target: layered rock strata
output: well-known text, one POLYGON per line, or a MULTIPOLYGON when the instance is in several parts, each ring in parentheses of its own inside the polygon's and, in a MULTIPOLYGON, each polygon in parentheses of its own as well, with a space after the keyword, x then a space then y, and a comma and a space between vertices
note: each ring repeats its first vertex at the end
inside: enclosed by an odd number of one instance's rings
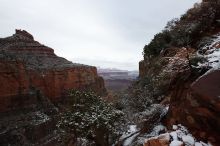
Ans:
POLYGON ((73 63, 63 58, 59 57, 55 54, 53 49, 41 44, 34 40, 33 36, 27 32, 23 30, 16 30, 16 32, 13 36, 5 38, 0 38, 0 84, 1 82, 0 91, 0 112, 9 111, 14 108, 21 106, 26 105, 30 102, 33 102, 33 99, 24 98, 32 94, 33 89, 38 92, 35 94, 41 94, 49 98, 53 102, 58 102, 62 100, 66 97, 66 94, 69 89, 80 89, 91 90, 99 94, 105 94, 105 90, 104 83, 103 79, 97 75, 97 70, 95 67, 78 64, 73 63))
POLYGON ((55 54, 53 49, 41 44, 33 39, 35 38, 25 30, 16 30, 16 33, 12 36, 4 38, 0 38, 0 120, 0 146, 6 146, 10 145, 17 146, 57 146, 68 145, 59 140, 62 138, 62 133, 56 126, 58 119, 59 109, 54 105, 60 105, 61 109, 65 107, 65 101, 68 101, 68 91, 71 89, 90 90, 100 95, 106 94, 106 91, 103 79, 97 75, 97 71, 96 67, 73 63, 61 57, 59 57, 55 54))

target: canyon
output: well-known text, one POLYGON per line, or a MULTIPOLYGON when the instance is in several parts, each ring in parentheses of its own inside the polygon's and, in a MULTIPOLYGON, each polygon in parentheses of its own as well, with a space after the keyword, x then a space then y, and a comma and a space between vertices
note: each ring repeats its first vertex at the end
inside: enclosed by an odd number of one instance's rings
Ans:
POLYGON ((132 71, 116 69, 107 68, 103 69, 102 68, 98 68, 98 74, 102 77, 103 77, 105 84, 105 86, 108 91, 108 92, 119 93, 117 92, 122 92, 128 88, 128 87, 132 85, 132 83, 136 81, 139 75, 138 71, 132 71))
POLYGON ((0 39, 0 84, 1 82, 0 91, 0 113, 1 121, 0 125, 1 129, 0 140, 0 145, 16 144, 19 145, 45 145, 50 145, 55 143, 47 141, 57 141, 59 136, 56 133, 56 122, 55 117, 59 110, 55 105, 63 104, 68 98, 68 92, 72 89, 92 91, 100 95, 106 95, 106 91, 103 78, 98 76, 96 67, 73 63, 55 54, 53 49, 41 44, 33 39, 35 38, 31 34, 24 30, 16 30, 15 34, 9 37, 3 38, 0 39))
POLYGON ((220 142, 220 59, 220 0, 204 0, 200 3, 197 3, 180 18, 171 20, 163 30, 154 36, 151 42, 143 48, 143 59, 139 63, 139 73, 113 69, 104 69, 86 65, 74 63, 56 55, 53 49, 37 42, 28 31, 16 29, 14 35, 0 39, 0 146, 76 146, 80 145, 91 146, 105 146, 109 145, 120 146, 191 146, 218 146, 220 142))

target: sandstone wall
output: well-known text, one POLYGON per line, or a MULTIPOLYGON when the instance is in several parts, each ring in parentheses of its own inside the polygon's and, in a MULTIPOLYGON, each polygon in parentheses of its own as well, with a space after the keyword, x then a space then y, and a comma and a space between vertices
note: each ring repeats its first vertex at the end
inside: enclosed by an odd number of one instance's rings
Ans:
POLYGON ((91 90, 95 92, 100 95, 106 94, 106 92, 103 79, 97 75, 97 70, 95 67, 78 64, 75 64, 63 58, 59 57, 54 54, 54 50, 41 44, 33 39, 32 35, 25 31, 17 30, 13 36, 1 39, 0 40, 0 84, 1 82, 0 91, 0 112, 3 112, 18 108, 19 107, 27 106, 31 102, 35 102, 31 98, 31 94, 37 94, 45 96, 49 98, 52 102, 56 102, 61 101, 66 97, 68 90, 73 89, 78 89, 91 90))

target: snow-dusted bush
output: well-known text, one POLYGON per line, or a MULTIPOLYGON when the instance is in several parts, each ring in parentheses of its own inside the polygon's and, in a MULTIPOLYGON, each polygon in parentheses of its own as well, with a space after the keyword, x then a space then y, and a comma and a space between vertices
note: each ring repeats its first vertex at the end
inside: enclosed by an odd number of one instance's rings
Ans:
POLYGON ((133 112, 142 112, 149 108, 152 104, 159 103, 164 97, 165 92, 166 92, 168 87, 167 85, 167 81, 166 76, 154 75, 156 76, 150 76, 152 77, 147 76, 139 80, 135 83, 133 85, 128 91, 129 93, 126 98, 127 102, 128 105, 131 110, 133 110, 133 112))
POLYGON ((111 145, 121 133, 120 132, 123 120, 123 114, 121 111, 117 110, 111 105, 107 103, 100 97, 92 93, 81 92, 72 90, 70 93, 70 97, 72 98, 71 102, 71 107, 62 113, 60 119, 58 126, 66 132, 74 135, 75 138, 84 138, 91 142, 92 143, 93 141, 96 145, 105 146, 111 145))

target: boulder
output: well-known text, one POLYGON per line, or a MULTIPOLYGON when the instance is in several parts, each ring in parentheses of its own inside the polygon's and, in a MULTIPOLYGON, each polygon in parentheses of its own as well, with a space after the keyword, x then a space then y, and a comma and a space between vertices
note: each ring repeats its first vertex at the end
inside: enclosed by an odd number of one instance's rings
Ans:
POLYGON ((146 140, 144 144, 144 146, 169 146, 170 137, 169 133, 164 133, 166 134, 162 134, 157 137, 154 137, 146 140))

